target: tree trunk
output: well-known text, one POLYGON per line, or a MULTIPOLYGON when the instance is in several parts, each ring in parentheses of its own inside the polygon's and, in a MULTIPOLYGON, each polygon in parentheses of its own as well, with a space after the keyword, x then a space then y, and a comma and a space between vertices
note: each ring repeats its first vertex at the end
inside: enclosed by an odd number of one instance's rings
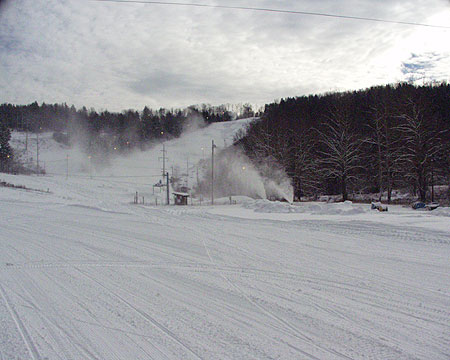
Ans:
POLYGON ((342 179, 342 195, 343 201, 347 201, 348 200, 347 185, 346 179, 345 175, 342 179))
POLYGON ((379 201, 380 203, 382 199, 383 189, 383 177, 382 158, 381 147, 382 146, 378 145, 378 162, 379 172, 378 176, 379 184, 379 201))
POLYGON ((388 179, 387 188, 387 199, 389 205, 391 203, 392 195, 392 185, 391 178, 388 179))
POLYGON ((426 201, 427 187, 427 183, 425 174, 421 173, 420 173, 418 177, 418 187, 419 197, 421 202, 425 202, 426 201))

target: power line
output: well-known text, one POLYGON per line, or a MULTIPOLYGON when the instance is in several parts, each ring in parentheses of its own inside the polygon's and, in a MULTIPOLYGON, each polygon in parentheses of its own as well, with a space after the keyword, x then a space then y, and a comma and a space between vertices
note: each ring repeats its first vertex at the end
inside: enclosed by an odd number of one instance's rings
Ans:
POLYGON ((262 12, 279 13, 312 16, 316 16, 352 20, 356 20, 378 22, 414 26, 418 26, 434 28, 450 29, 450 26, 427 24, 415 22, 411 22, 391 20, 356 16, 331 14, 327 13, 302 11, 288 10, 254 7, 240 6, 218 5, 195 3, 186 3, 162 1, 131 0, 91 0, 89 1, 119 3, 134 3, 156 5, 183 6, 194 7, 213 8, 237 10, 257 11, 262 12))
MULTIPOLYGON (((153 177, 158 178, 156 177, 161 177, 161 175, 141 175, 137 176, 131 175, 117 176, 97 175, 90 176, 88 175, 76 175, 74 174, 70 176, 76 178, 92 178, 101 179, 122 178, 146 178, 153 177)), ((59 173, 47 172, 44 174, 49 175, 65 176, 67 174, 59 173)))

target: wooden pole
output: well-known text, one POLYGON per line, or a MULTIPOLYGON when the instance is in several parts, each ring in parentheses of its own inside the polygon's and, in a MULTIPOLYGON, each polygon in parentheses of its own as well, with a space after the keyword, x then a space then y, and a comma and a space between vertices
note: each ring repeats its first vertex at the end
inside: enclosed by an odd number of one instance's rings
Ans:
POLYGON ((212 167, 211 178, 211 204, 214 205, 214 150, 216 146, 214 143, 214 140, 212 140, 212 154, 211 163, 212 167))
POLYGON ((166 186, 167 190, 166 188, 167 194, 167 205, 170 205, 170 197, 169 192, 170 194, 169 183, 169 172, 166 172, 166 179, 167 181, 166 186))

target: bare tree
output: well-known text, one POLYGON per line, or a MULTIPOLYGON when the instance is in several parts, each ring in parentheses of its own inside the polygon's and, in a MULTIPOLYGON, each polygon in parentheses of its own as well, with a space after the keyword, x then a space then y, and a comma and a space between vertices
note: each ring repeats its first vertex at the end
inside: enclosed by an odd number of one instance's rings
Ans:
POLYGON ((407 103, 407 107, 405 112, 398 117, 404 121, 398 128, 402 133, 404 145, 402 149, 401 161, 403 162, 406 179, 412 182, 417 188, 420 201, 425 202, 427 196, 429 177, 433 168, 433 161, 443 150, 441 138, 444 132, 439 130, 433 123, 433 119, 426 116, 423 107, 419 104, 409 99, 407 103))
POLYGON ((385 189, 387 192, 387 200, 390 204, 392 197, 392 192, 396 176, 398 172, 400 156, 399 149, 397 145, 398 139, 395 135, 398 128, 391 125, 390 122, 392 115, 384 102, 378 106, 372 108, 372 115, 373 123, 368 125, 372 131, 371 136, 364 141, 376 147, 376 154, 375 154, 377 166, 377 181, 379 189, 379 201, 381 201, 383 192, 385 189))
POLYGON ((295 196, 300 199, 303 196, 308 195, 312 195, 316 196, 319 192, 321 187, 320 164, 316 155, 313 150, 315 146, 314 140, 310 131, 308 134, 302 133, 298 134, 292 156, 293 157, 292 168, 293 166, 292 176, 295 192, 295 196))
POLYGON ((361 156, 360 148, 362 143, 353 130, 347 112, 347 108, 335 108, 328 120, 324 125, 324 130, 319 132, 320 142, 323 146, 319 152, 322 156, 321 165, 324 176, 337 179, 340 185, 343 201, 348 200, 348 188, 350 184, 357 180, 357 171, 362 168, 360 164, 361 156))
POLYGON ((258 162, 264 162, 270 158, 275 161, 284 168, 288 168, 293 156, 295 145, 295 135, 293 130, 288 128, 275 129, 268 124, 268 122, 262 122, 253 126, 249 126, 245 131, 238 132, 234 139, 234 143, 237 144, 241 143, 250 157, 258 162), (246 143, 239 142, 244 139, 246 143))

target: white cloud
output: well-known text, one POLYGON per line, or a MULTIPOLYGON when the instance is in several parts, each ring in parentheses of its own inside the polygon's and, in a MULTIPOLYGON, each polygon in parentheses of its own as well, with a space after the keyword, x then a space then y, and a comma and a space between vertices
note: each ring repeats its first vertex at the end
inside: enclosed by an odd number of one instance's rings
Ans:
MULTIPOLYGON (((449 30, 352 20, 248 11, 134 4, 106 3, 77 0, 55 0, 51 1, 18 0, 5 2, 0 9, 0 85, 3 90, 0 102, 26 103, 31 101, 64 102, 114 110, 130 108, 183 106, 203 102, 212 104, 241 102, 264 103, 277 98, 341 89, 351 89, 404 80, 402 68, 414 54, 435 54, 438 61, 428 69, 433 69, 433 79, 448 79, 447 67, 450 52, 448 41, 449 30)), ((215 4, 266 7, 446 25, 450 12, 448 2, 443 0, 419 1, 367 1, 276 1, 232 0, 225 2, 217 0, 215 4)))

